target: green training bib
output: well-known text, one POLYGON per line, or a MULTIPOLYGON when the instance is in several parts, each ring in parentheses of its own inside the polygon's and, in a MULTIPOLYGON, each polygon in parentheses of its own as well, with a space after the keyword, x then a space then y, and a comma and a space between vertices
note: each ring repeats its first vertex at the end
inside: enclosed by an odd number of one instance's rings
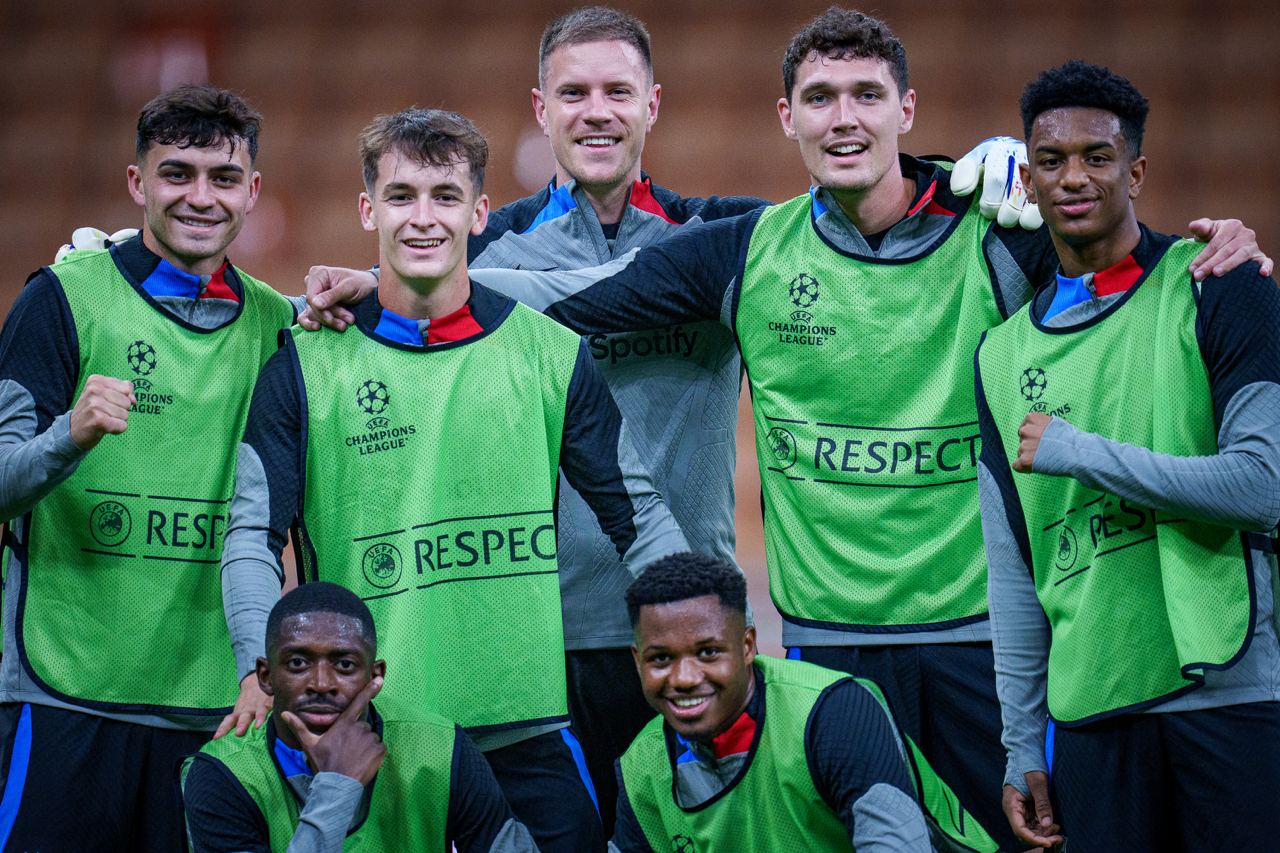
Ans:
MULTIPOLYGON (((342 847, 344 853, 400 853, 406 851, 447 850, 446 832, 455 731, 454 725, 440 718, 414 722, 384 720, 382 739, 388 750, 375 778, 367 818, 347 834, 342 847)), ((251 727, 244 737, 230 735, 208 742, 197 755, 187 759, 182 768, 183 785, 192 763, 202 756, 217 761, 232 773, 256 804, 268 828, 270 849, 275 853, 285 853, 299 823, 300 803, 272 757, 267 732, 267 725, 251 727)))
POLYGON ((807 195, 764 211, 749 245, 736 326, 750 381, 765 514, 765 536, 772 599, 788 621, 828 628, 929 630, 980 620, 986 614, 986 573, 977 503, 976 464, 980 447, 973 396, 972 353, 982 331, 1001 322, 980 244, 989 224, 971 206, 937 249, 913 261, 880 263, 848 257, 827 244, 814 229, 811 198, 807 195))
POLYGON ((510 314, 488 335, 463 345, 415 349, 384 345, 358 330, 293 335, 304 383, 307 414, 307 449, 302 552, 308 578, 338 582, 365 599, 376 619, 380 649, 396 673, 380 699, 404 714, 432 711, 475 731, 562 720, 567 716, 562 623, 556 561, 555 497, 567 394, 580 344, 573 332, 515 302, 510 314))
MULTIPOLYGON (((662 717, 657 717, 644 728, 619 761, 630 806, 653 850, 687 850, 703 853, 756 851, 833 851, 853 849, 842 820, 824 801, 814 785, 803 740, 814 705, 827 688, 851 676, 807 663, 757 656, 756 663, 765 677, 765 717, 749 767, 730 788, 706 804, 687 809, 675 802, 675 786, 662 717)), ((947 785, 938 778, 914 744, 893 724, 909 750, 908 767, 918 801, 923 801, 935 844, 946 850, 997 851, 995 842, 961 806, 947 785)), ((893 721, 880 689, 869 680, 855 679, 872 693, 893 721)))
MULTIPOLYGON (((1026 521, 1037 592, 1052 630, 1047 683, 1049 713, 1062 724, 1077 724, 1150 704, 1201 683, 1205 670, 1229 667, 1243 651, 1255 618, 1251 573, 1240 531, 1170 515, 1085 486, 1071 477, 1014 473, 1013 478, 1026 521)), ((1187 267, 1200 247, 1189 240, 1175 244, 1124 300, 1093 323, 1072 328, 1045 328, 1032 320, 1028 307, 987 335, 978 354, 983 389, 1010 464, 1017 454, 1019 425, 1030 410, 1062 417, 1078 429, 1164 454, 1195 456, 1217 453, 1211 390, 1195 331, 1196 301, 1187 267)))
POLYGON ((67 702, 110 710, 224 715, 237 697, 238 680, 222 605, 219 559, 233 484, 236 447, 244 429, 249 400, 261 365, 276 349, 278 331, 292 323, 291 304, 268 286, 237 271, 244 292, 241 314, 222 328, 201 331, 165 315, 127 281, 109 252, 93 252, 51 267, 63 290, 75 324, 80 360, 76 400, 92 373, 133 382, 136 400, 123 435, 106 435, 70 476, 33 507, 16 635, 26 666, 44 690, 67 702))

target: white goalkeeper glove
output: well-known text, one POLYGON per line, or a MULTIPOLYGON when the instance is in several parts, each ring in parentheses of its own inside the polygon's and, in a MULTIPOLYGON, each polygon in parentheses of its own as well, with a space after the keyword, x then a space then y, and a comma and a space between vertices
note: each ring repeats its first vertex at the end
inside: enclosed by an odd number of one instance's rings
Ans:
POLYGON ((951 191, 957 195, 968 195, 976 189, 981 177, 982 189, 979 210, 984 217, 995 220, 1003 227, 1019 226, 1027 230, 1037 230, 1043 221, 1037 206, 1028 202, 1018 166, 1027 163, 1026 145, 1013 137, 1002 136, 986 139, 955 163, 951 176, 951 191))
POLYGON ((98 229, 90 227, 81 227, 74 230, 69 244, 65 244, 60 247, 55 256, 55 263, 59 263, 78 252, 83 251, 102 251, 114 245, 127 241, 138 234, 139 230, 135 228, 126 228, 109 235, 98 229))

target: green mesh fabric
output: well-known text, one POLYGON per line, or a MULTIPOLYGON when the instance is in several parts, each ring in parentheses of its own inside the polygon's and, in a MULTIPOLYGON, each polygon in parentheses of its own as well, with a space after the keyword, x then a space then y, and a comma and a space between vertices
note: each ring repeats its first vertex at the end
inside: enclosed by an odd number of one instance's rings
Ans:
POLYGON ((976 464, 979 447, 973 391, 972 354, 982 331, 1001 321, 980 246, 987 225, 973 208, 962 217, 941 246, 915 261, 878 263, 848 258, 826 244, 811 225, 811 202, 807 195, 765 211, 750 241, 736 325, 750 380, 765 513, 765 536, 772 598, 785 617, 824 625, 945 627, 954 621, 980 618, 986 611, 986 574, 977 504, 976 464))
POLYGON ((471 729, 563 718, 567 710, 554 520, 558 463, 567 393, 580 341, 574 334, 519 304, 498 328, 468 345, 409 351, 385 346, 357 330, 294 335, 305 384, 308 420, 306 476, 303 518, 309 577, 341 583, 366 600, 377 623, 380 650, 395 673, 379 700, 408 714, 430 710, 471 729))
MULTIPOLYGON (((439 718, 414 722, 383 720, 383 739, 387 752, 374 784, 367 818, 343 841, 343 853, 397 853, 408 850, 446 850, 446 827, 455 732, 455 725, 439 718)), ((299 823, 300 804, 270 756, 266 725, 250 728, 244 737, 229 735, 205 744, 200 753, 221 763, 237 778, 257 805, 268 828, 272 853, 285 853, 299 823)), ((182 773, 183 784, 192 763, 195 757, 184 762, 182 773)))
MULTIPOLYGON (((1047 681, 1049 712, 1061 723, 1078 723, 1150 702, 1197 683, 1206 669, 1231 662, 1247 641, 1252 608, 1248 568, 1239 531, 1171 516, 1087 487, 1072 478, 1015 474, 1014 481, 1025 517, 1037 592, 1053 632, 1047 681)), ((1174 245, 1118 309, 1103 320, 1072 331, 1037 329, 1026 308, 988 336, 978 352, 982 386, 1009 461, 1017 457, 1018 427, 1029 410, 1062 417, 1081 430, 1167 454, 1191 456, 1217 453, 1209 382, 1195 334, 1196 309, 1187 268, 1198 248, 1188 240, 1174 245)))
POLYGON ((244 286, 243 310, 236 320, 215 331, 192 330, 167 317, 129 286, 107 252, 93 252, 54 266, 75 322, 80 354, 78 396, 92 373, 133 381, 137 402, 123 434, 105 436, 71 476, 37 504, 32 513, 29 557, 18 633, 21 650, 35 677, 48 691, 70 701, 123 710, 169 710, 216 715, 224 714, 237 695, 237 677, 222 605, 219 564, 233 482, 236 449, 258 371, 277 346, 277 333, 292 321, 291 305, 266 285, 239 273, 244 286))

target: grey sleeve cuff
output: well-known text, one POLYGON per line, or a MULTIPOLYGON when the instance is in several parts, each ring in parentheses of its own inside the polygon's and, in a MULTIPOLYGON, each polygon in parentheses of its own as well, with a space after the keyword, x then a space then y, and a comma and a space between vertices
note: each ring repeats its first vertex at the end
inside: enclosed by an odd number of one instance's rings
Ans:
POLYGON ((524 824, 513 817, 507 820, 490 846, 489 853, 538 853, 538 848, 530 832, 524 824))
POLYGON ((36 421, 33 402, 28 391, 15 383, 9 382, 7 389, 0 389, 0 410, 7 411, 10 415, 0 427, 0 520, 6 521, 24 515, 42 498, 71 475, 88 452, 75 444, 70 435, 70 412, 59 415, 43 433, 34 436, 36 421), (11 399, 20 394, 25 400, 11 399))
POLYGON ((283 582, 283 571, 268 544, 267 529, 269 515, 266 477, 257 453, 249 445, 241 443, 237 459, 236 486, 230 509, 230 516, 223 544, 221 581, 224 610, 237 666, 238 679, 242 679, 256 667, 257 658, 265 655, 265 633, 268 614, 280 596, 283 582))
POLYGON ((931 847, 928 829, 919 805, 914 798, 895 786, 887 783, 877 783, 865 792, 853 805, 854 829, 850 840, 858 853, 930 853, 931 847))
POLYGON ((334 772, 319 772, 312 779, 306 803, 300 815, 299 823, 286 853, 340 853, 348 830, 358 808, 364 787, 355 779, 334 772))
POLYGON ((306 295, 302 294, 303 295, 289 296, 284 297, 290 302, 293 308, 295 318, 307 310, 308 306, 306 295))
POLYGON ((1245 530, 1270 531, 1280 518, 1280 386, 1266 381, 1241 387, 1226 407, 1218 439, 1219 453, 1202 456, 1174 456, 1114 441, 1093 433, 1083 432, 1060 418, 1054 418, 1045 430, 1033 461, 1035 473, 1073 477, 1083 484, 1161 511, 1245 530))
POLYGON ((985 465, 980 463, 978 468, 982 524, 989 569, 988 597, 998 696, 1001 704, 1003 724, 1002 741, 1008 753, 1005 782, 1025 791, 1024 773, 1034 770, 1047 770, 1044 751, 1048 716, 1045 694, 1050 633, 1030 572, 1021 555, 996 481, 985 465))

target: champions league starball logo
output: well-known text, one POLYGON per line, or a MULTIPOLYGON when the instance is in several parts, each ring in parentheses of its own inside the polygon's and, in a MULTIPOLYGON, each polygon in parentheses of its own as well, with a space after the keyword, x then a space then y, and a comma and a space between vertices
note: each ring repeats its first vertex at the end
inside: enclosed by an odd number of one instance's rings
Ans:
POLYGON ((127 361, 130 368, 134 373, 140 376, 146 376, 152 373, 156 366, 156 352, 154 348, 142 340, 137 340, 129 345, 127 352, 127 361))
POLYGON ((788 292, 791 302, 798 308, 808 308, 815 304, 819 297, 819 283, 817 279, 806 273, 799 273, 790 283, 788 292))
POLYGON ((360 408, 369 415, 380 415, 386 410, 389 404, 389 392, 385 384, 376 380, 370 379, 363 382, 357 390, 356 401, 360 408))
POLYGON ((1031 402, 1038 401, 1043 395, 1047 384, 1047 380, 1044 370, 1039 368, 1029 368, 1023 371, 1020 383, 1020 390, 1025 399, 1031 402))

